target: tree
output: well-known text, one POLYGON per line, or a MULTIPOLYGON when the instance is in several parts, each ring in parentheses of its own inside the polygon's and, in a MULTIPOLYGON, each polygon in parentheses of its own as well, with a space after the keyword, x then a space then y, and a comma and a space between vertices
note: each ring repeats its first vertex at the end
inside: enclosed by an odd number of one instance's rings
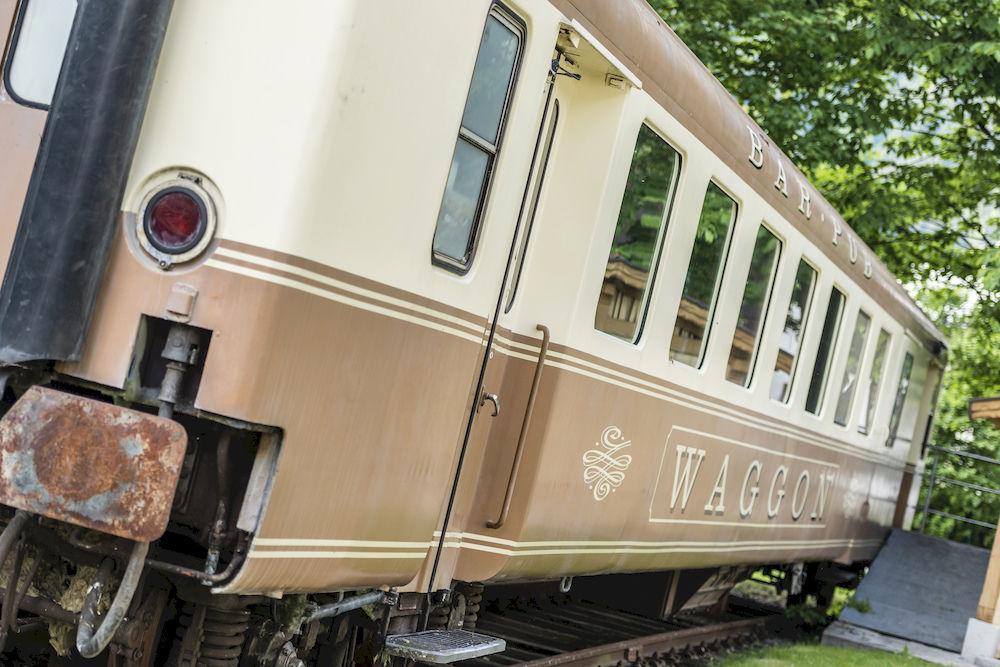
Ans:
MULTIPOLYGON (((651 4, 823 193, 898 277, 907 285, 951 341, 951 354, 936 421, 935 441, 996 456, 1000 451, 1000 433, 988 425, 969 422, 965 404, 973 396, 1000 394, 1000 104, 1000 0, 651 0, 651 4)), ((970 508, 992 523, 996 518, 1000 503, 989 497, 973 508, 961 506, 982 498, 965 490, 941 487, 935 493, 935 504, 962 514, 970 508)), ((998 474, 955 467, 942 472, 1000 487, 998 474)), ((943 534, 958 528, 935 518, 933 528, 943 534)))
MULTIPOLYGON (((1000 430, 985 421, 970 421, 967 401, 971 397, 997 395, 997 371, 1000 358, 1000 325, 991 307, 981 304, 970 312, 967 300, 969 290, 945 289, 931 283, 923 287, 918 295, 919 301, 948 334, 950 346, 948 367, 935 418, 935 442, 946 447, 1000 459, 1000 430)), ((959 516, 969 516, 988 523, 994 523, 1000 515, 1000 496, 953 485, 936 485, 931 506, 959 516)), ((944 454, 939 460, 938 476, 1000 490, 1000 468, 944 454)), ((928 518, 928 532, 954 539, 987 546, 992 542, 994 531, 931 514, 928 518)), ((921 495, 921 503, 926 496, 926 484, 921 495)))

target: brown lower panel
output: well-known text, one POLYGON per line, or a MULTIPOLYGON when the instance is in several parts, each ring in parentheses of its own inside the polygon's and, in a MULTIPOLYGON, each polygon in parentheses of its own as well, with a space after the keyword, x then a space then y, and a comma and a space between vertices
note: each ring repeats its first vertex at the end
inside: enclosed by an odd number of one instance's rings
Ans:
MULTIPOLYGON (((429 542, 436 526, 450 478, 464 413, 480 344, 425 326, 354 307, 296 289, 206 266, 178 276, 146 270, 120 242, 114 252, 82 361, 63 366, 68 373, 111 386, 122 386, 141 313, 163 317, 172 286, 181 282, 199 291, 191 324, 212 330, 213 334, 196 406, 207 411, 282 428, 283 439, 275 478, 258 537, 268 539, 429 542)), ((327 549, 338 557, 319 560, 250 558, 233 586, 238 591, 306 591, 406 583, 417 574, 421 558, 375 558, 367 549, 337 543, 327 549)))
POLYGON ((545 367, 507 523, 499 531, 487 528, 503 497, 534 361, 506 358, 502 390, 512 410, 495 422, 487 437, 474 486, 469 484, 464 522, 449 527, 473 546, 462 550, 453 576, 461 580, 521 580, 544 577, 796 560, 850 559, 848 539, 865 541, 857 548, 869 551, 878 544, 891 520, 900 472, 778 431, 644 394, 560 367, 545 367))
MULTIPOLYGON (((172 276, 140 266, 121 242, 113 257, 83 360, 63 370, 110 386, 122 386, 141 313, 162 316, 172 287, 181 282, 199 291, 191 323, 214 332, 196 405, 204 410, 282 428, 284 437, 274 485, 251 556, 230 591, 316 591, 410 582, 425 566, 447 493, 480 344, 436 317, 414 322, 413 310, 386 303, 375 313, 363 299, 348 305, 335 290, 321 296, 318 282, 296 288, 236 273, 245 269, 231 262, 172 276)), ((781 429, 690 408, 683 401, 665 400, 577 372, 571 366, 544 369, 508 524, 499 532, 484 528, 499 510, 534 369, 533 355, 510 356, 501 349, 490 366, 486 388, 502 394, 504 409, 498 418, 477 420, 451 532, 469 533, 474 549, 449 548, 443 563, 444 579, 503 580, 735 563, 867 558, 891 520, 900 471, 839 452, 781 429), (673 499, 676 448, 704 452, 685 504, 673 499), (815 509, 820 476, 828 475, 823 511, 812 529, 801 526, 812 519, 790 517, 795 482, 807 470, 812 484, 799 501, 807 515, 815 509), (745 518, 738 511, 744 479, 756 460, 760 466, 757 499, 745 518), (728 455, 724 499, 712 494, 728 455), (647 543, 671 543, 674 547, 655 554, 641 549, 647 543), (765 509, 769 497, 780 505, 773 519, 765 509), (543 543, 572 542, 572 550, 543 543), (851 548, 846 539, 871 540, 851 548), (733 543, 754 549, 725 548, 733 543)))

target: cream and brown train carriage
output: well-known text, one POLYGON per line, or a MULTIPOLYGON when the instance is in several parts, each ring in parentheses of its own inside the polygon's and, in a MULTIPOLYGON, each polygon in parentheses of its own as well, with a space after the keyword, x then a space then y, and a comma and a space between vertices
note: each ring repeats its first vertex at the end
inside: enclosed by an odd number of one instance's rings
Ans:
MULTIPOLYGON (((642 0, 378 0, 267 2, 260 0, 0 0, 3 88, 0 94, 0 262, 0 350, 6 414, 0 422, 0 500, 6 507, 4 621, 33 614, 53 623, 53 650, 133 664, 345 664, 406 640, 405 634, 458 621, 462 599, 471 623, 482 586, 576 578, 580 587, 625 574, 692 593, 711 572, 718 591, 754 564, 857 563, 871 559, 891 524, 903 524, 943 362, 942 337, 851 230, 642 0), (65 594, 96 581, 115 590, 110 610, 65 594)), ((661 616, 684 604, 674 593, 661 616)))

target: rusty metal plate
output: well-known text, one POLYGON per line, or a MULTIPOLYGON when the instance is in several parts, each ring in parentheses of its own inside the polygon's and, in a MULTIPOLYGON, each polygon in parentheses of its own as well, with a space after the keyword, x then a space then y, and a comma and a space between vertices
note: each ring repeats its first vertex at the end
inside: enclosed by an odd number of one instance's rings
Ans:
POLYGON ((0 420, 0 503, 49 517, 137 541, 154 541, 165 531, 186 446, 186 430, 177 422, 129 409, 37 386, 30 388, 0 420))

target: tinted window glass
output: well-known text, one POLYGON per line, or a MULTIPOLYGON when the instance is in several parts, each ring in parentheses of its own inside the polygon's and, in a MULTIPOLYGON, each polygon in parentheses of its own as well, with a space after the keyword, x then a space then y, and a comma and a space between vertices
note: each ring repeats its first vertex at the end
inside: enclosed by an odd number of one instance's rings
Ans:
POLYGON ((790 303, 779 342, 779 349, 771 384, 770 398, 786 403, 790 396, 795 367, 802 338, 814 291, 816 272, 806 261, 800 260, 797 270, 790 303))
POLYGON ((870 317, 864 311, 859 311, 851 341, 834 416, 835 423, 842 426, 847 425, 856 392, 862 356, 866 345, 871 323, 870 317))
POLYGON ((639 336, 646 297, 651 283, 671 197, 679 169, 680 155, 651 129, 644 124, 640 129, 607 263, 595 317, 595 329, 630 340, 635 340, 639 336))
POLYGON ((478 209, 489 162, 489 155, 463 139, 459 139, 455 151, 438 220, 433 246, 435 252, 457 260, 465 260, 468 256, 471 232, 478 213, 478 209))
POLYGON ((488 18, 478 54, 461 126, 432 242, 435 262, 462 272, 470 265, 489 180, 497 154, 502 125, 510 100, 514 74, 520 53, 521 33, 500 9, 494 9, 488 18))
POLYGON ((670 354, 671 359, 696 367, 701 365, 723 267, 731 230, 737 211, 737 203, 713 183, 709 183, 697 229, 696 237, 682 293, 682 297, 671 341, 670 354))
POLYGON ((463 117, 463 126, 489 143, 496 144, 520 44, 520 36, 495 16, 490 16, 487 21, 476 64, 463 117))
POLYGON ((752 255, 750 267, 728 362, 726 375, 728 380, 745 386, 749 384, 759 336, 770 294, 781 246, 780 242, 774 234, 761 224, 758 231, 752 255))
POLYGON ((865 410, 861 413, 858 428, 859 432, 868 433, 874 418, 886 359, 889 346, 890 336, 886 330, 882 329, 877 340, 871 371, 868 382, 863 387, 862 400, 865 410))
POLYGON ((891 447, 895 442, 909 386, 913 362, 913 358, 910 353, 906 353, 902 367, 896 395, 890 420, 889 433, 886 443, 886 447, 891 447))
POLYGON ((50 105, 61 68, 77 7, 77 0, 32 0, 23 6, 16 43, 9 66, 8 81, 12 93, 22 100, 32 105, 45 106, 50 105))
POLYGON ((839 290, 833 287, 824 321, 806 400, 806 410, 811 413, 818 414, 821 405, 834 348, 839 331, 845 297, 839 290))

